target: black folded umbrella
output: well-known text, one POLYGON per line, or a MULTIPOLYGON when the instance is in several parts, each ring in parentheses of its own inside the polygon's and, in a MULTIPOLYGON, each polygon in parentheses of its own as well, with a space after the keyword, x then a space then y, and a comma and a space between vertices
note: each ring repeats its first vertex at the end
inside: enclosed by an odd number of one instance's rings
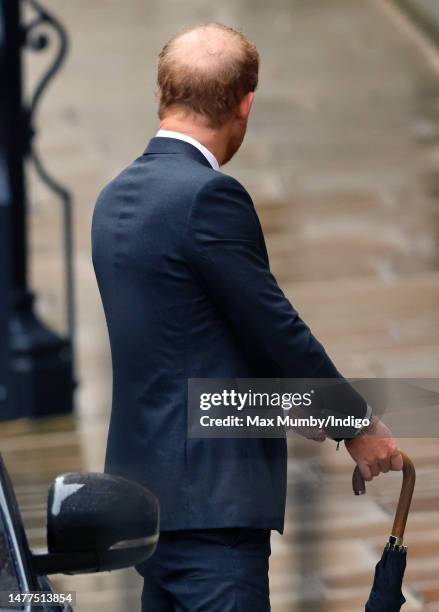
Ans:
MULTIPOLYGON (((403 546, 403 538, 415 483, 415 470, 412 462, 403 452, 403 482, 391 534, 383 552, 381 559, 376 566, 373 586, 365 607, 365 612, 398 612, 406 601, 401 590, 406 563, 406 555, 407 547, 403 546)), ((357 466, 351 479, 355 495, 360 495, 366 493, 365 483, 357 466)))

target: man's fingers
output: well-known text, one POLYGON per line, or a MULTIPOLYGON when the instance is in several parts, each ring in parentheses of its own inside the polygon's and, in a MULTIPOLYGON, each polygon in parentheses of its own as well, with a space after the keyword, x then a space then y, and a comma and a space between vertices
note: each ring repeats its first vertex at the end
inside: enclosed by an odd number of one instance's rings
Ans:
POLYGON ((368 481, 382 473, 388 472, 389 470, 398 471, 403 468, 403 461, 401 453, 396 444, 396 442, 391 436, 390 430, 378 420, 375 426, 375 435, 371 435, 365 434, 349 440, 345 441, 346 448, 357 465, 364 480, 368 481))
POLYGON ((398 450, 393 456, 392 454, 390 462, 391 464, 391 469, 395 471, 398 471, 402 470, 403 466, 403 459, 401 454, 398 450))
POLYGON ((378 461, 373 461, 375 462, 371 463, 369 467, 373 477, 377 477, 380 473, 380 467, 378 463, 378 461))
POLYGON ((380 459, 369 463, 359 462, 358 466, 365 481, 369 481, 376 477, 381 473, 386 473, 390 470, 397 471, 402 470, 403 464, 402 456, 399 451, 393 455, 384 459, 380 459))
POLYGON ((383 473, 387 473, 390 469, 390 457, 387 457, 383 459, 379 459, 378 462, 380 470, 383 473))
POLYGON ((358 466, 361 474, 364 480, 367 481, 371 481, 373 477, 370 468, 366 463, 362 462, 358 462, 358 466))

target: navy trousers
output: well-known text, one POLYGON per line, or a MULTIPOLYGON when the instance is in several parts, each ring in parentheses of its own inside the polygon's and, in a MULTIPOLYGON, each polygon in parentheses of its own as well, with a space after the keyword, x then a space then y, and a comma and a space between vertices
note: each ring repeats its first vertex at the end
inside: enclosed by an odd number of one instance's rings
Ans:
POLYGON ((268 572, 270 551, 270 530, 238 528, 221 529, 162 532, 156 551, 152 557, 135 569, 144 577, 144 586, 142 594, 142 612, 270 612, 268 572))

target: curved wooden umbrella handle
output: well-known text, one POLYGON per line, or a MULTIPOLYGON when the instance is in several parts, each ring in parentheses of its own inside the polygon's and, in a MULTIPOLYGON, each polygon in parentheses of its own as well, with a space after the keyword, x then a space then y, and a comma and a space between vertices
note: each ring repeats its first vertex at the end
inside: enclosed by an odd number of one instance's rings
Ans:
MULTIPOLYGON (((403 460, 403 481, 396 511, 391 535, 397 539, 398 543, 402 542, 415 484, 416 474, 414 466, 410 458, 405 453, 401 452, 403 460)), ((357 465, 352 475, 352 485, 355 495, 361 495, 366 493, 365 482, 357 465)))

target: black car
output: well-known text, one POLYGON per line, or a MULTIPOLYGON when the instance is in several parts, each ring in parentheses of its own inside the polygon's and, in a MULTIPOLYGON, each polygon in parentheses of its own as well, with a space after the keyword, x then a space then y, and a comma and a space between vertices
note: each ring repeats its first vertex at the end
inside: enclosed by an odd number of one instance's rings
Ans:
POLYGON ((3 460, 0 454, 0 612, 8 610, 39 610, 43 612, 73 612, 68 599, 54 592, 46 575, 58 573, 73 574, 106 571, 135 565, 146 559, 154 552, 158 538, 159 511, 157 499, 146 489, 138 484, 119 477, 97 473, 70 473, 58 476, 49 489, 47 508, 47 551, 41 552, 32 551, 29 547, 13 488, 3 460))

